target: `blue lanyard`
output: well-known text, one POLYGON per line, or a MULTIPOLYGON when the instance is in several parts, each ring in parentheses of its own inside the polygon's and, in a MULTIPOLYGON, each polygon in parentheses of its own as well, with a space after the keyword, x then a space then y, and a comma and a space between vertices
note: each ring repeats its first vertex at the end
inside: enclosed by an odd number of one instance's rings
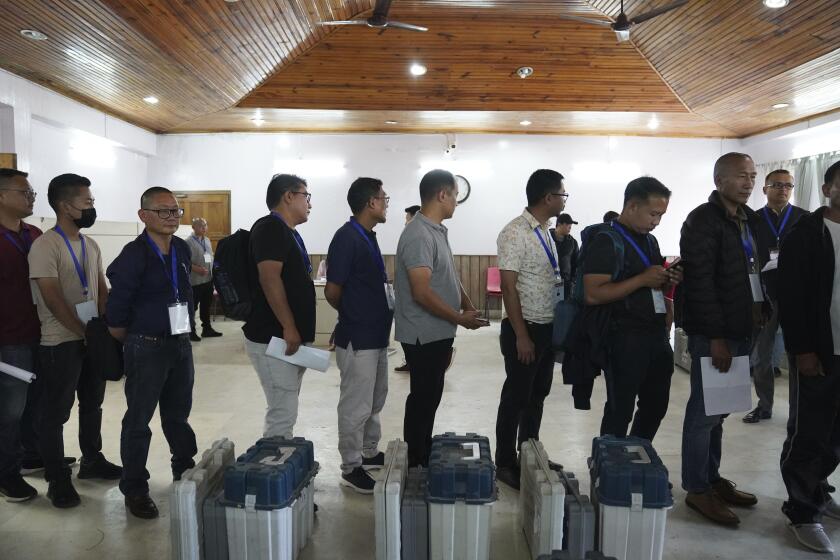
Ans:
POLYGON ((744 249, 745 253, 750 264, 754 263, 754 250, 751 241, 752 236, 751 231, 748 224, 745 223, 745 228, 747 235, 746 240, 742 235, 741 237, 742 245, 744 249))
POLYGON ((32 242, 29 231, 28 229, 21 227, 21 231, 20 236, 23 241, 23 245, 19 245, 17 238, 10 231, 6 231, 4 235, 23 255, 28 255, 32 242))
POLYGON ((359 233, 367 243, 377 265, 383 276, 383 280, 387 283, 387 277, 384 260, 380 250, 373 242, 364 229, 355 219, 351 218, 350 223, 359 233))
MULTIPOLYGON (((646 268, 651 267, 651 261, 649 256, 644 253, 638 245, 621 225, 616 221, 611 222, 611 226, 619 232, 624 238, 636 251, 646 268)), ((652 245, 649 237, 645 236, 648 243, 649 250, 653 253, 652 245)))
POLYGON ((205 243, 206 239, 206 238, 199 239, 197 236, 193 235, 193 239, 198 243, 200 243, 205 253, 209 251, 205 243))
POLYGON ((770 216, 766 205, 763 209, 763 213, 768 224, 772 232, 776 238, 778 243, 787 223, 790 216, 792 210, 792 206, 788 205, 787 211, 785 212, 778 230, 776 228, 771 221, 770 216))
MULTIPOLYGON (((88 296, 88 282, 84 266, 79 261, 74 251, 68 238, 59 225, 56 225, 54 229, 63 239, 70 253, 76 270, 83 288, 83 295, 88 296)), ((82 254, 82 262, 86 264, 87 263, 86 252, 86 245, 84 236, 80 235, 82 254)))
MULTIPOLYGON (((289 228, 298 247, 305 265, 310 274, 312 271, 312 266, 310 258, 305 246, 302 238, 296 230, 289 228)), ((280 215, 275 212, 271 212, 271 215, 288 227, 288 226, 280 215)))
POLYGON ((534 228, 534 232, 541 244, 548 258, 550 264, 556 276, 560 277, 560 270, 556 259, 553 253, 549 248, 546 242, 540 234, 539 231, 539 226, 534 228))
POLYGON ((179 294, 177 270, 177 263, 176 248, 173 242, 170 246, 170 252, 171 276, 167 271, 166 264, 162 252, 150 238, 147 232, 144 232, 144 237, 151 248, 161 261, 164 267, 164 271, 171 283, 175 298, 175 302, 179 304, 179 294))

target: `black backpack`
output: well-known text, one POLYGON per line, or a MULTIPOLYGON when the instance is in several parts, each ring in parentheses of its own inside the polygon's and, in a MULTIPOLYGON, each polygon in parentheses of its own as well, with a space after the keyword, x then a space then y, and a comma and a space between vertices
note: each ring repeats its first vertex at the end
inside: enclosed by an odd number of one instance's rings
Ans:
POLYGON ((249 248, 250 232, 241 228, 234 233, 218 241, 213 266, 213 280, 215 288, 219 295, 225 316, 231 319, 245 321, 248 317, 252 307, 249 278, 249 248))

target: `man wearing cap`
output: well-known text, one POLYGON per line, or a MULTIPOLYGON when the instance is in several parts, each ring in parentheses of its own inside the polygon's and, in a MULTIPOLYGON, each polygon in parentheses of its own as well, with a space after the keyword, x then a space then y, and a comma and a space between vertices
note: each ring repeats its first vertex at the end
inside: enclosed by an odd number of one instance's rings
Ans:
POLYGON ((556 227, 550 230, 555 243, 558 257, 558 263, 563 281, 566 299, 570 296, 572 282, 575 276, 579 251, 579 246, 577 240, 571 236, 572 225, 576 225, 579 223, 574 221, 570 215, 566 213, 562 213, 557 216, 556 227))

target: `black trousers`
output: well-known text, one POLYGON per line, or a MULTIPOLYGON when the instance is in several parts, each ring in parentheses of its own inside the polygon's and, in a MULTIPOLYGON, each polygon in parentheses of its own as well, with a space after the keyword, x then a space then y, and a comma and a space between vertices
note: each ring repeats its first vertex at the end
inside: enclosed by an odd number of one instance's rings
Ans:
POLYGON ((794 524, 821 522, 825 506, 830 499, 827 477, 831 475, 840 463, 840 357, 835 356, 831 366, 824 376, 809 377, 798 375, 795 371, 795 357, 789 356, 791 360, 791 389, 790 418, 787 439, 784 443, 781 460, 781 474, 788 492, 788 500, 783 504, 782 510, 794 524))
POLYGON ((421 465, 428 466, 435 417, 443 392, 445 372, 449 364, 454 339, 447 339, 424 344, 402 344, 410 376, 410 392, 406 400, 403 435, 408 447, 408 462, 410 467, 421 465))
POLYGON ((190 318, 192 332, 196 330, 195 315, 196 308, 199 311, 202 328, 207 329, 211 327, 210 310, 212 301, 213 289, 213 285, 211 281, 206 283, 193 286, 194 304, 190 318))
POLYGON ((51 481, 69 475, 70 469, 63 462, 64 452, 63 426, 69 419, 76 395, 79 402, 79 442, 83 457, 87 460, 101 459, 102 442, 101 437, 102 407, 105 391, 105 380, 94 375, 86 362, 86 347, 82 341, 72 341, 53 346, 39 346, 40 373, 42 384, 40 402, 38 408, 40 412, 39 437, 41 456, 44 462, 46 480, 51 481))
POLYGON ((609 335, 609 364, 605 372, 607 395, 600 431, 601 435, 626 436, 631 421, 630 435, 649 440, 653 439, 668 409, 671 380, 674 368, 673 352, 665 332, 614 332, 609 335))
POLYGON ((555 360, 552 344, 552 324, 527 323, 528 333, 535 347, 535 361, 527 365, 520 362, 517 356, 515 332, 507 318, 501 322, 500 344, 505 366, 506 379, 502 388, 496 423, 496 452, 495 457, 497 467, 511 467, 516 465, 517 452, 523 442, 531 438, 539 439, 539 433, 543 411, 543 404, 551 389, 555 360))
POLYGON ((149 491, 148 480, 150 476, 146 466, 152 433, 148 426, 159 403, 162 429, 172 455, 171 466, 173 474, 178 475, 195 464, 193 458, 197 452, 196 437, 188 421, 191 409, 194 378, 194 369, 192 349, 187 335, 157 337, 129 334, 124 344, 126 412, 122 422, 121 441, 121 457, 123 464, 123 473, 119 487, 125 496, 146 495, 149 491))

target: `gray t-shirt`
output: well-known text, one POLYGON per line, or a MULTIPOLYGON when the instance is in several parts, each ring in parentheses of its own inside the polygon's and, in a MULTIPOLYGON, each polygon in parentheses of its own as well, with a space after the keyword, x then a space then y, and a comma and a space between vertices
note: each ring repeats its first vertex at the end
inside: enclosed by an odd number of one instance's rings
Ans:
POLYGON ((191 254, 191 264, 194 265, 202 266, 208 270, 209 274, 203 275, 191 270, 190 275, 190 282, 191 286, 201 285, 212 281, 212 265, 213 255, 212 246, 210 240, 206 237, 199 239, 194 235, 190 235, 186 240, 190 248, 191 254))
POLYGON ((457 326, 434 315, 418 304, 412 297, 408 274, 409 269, 424 267, 432 269, 430 288, 446 303, 456 311, 461 309, 461 290, 445 226, 434 223, 418 212, 413 220, 406 225, 400 237, 396 257, 395 284, 395 337, 397 341, 409 344, 424 344, 455 337, 457 326))

